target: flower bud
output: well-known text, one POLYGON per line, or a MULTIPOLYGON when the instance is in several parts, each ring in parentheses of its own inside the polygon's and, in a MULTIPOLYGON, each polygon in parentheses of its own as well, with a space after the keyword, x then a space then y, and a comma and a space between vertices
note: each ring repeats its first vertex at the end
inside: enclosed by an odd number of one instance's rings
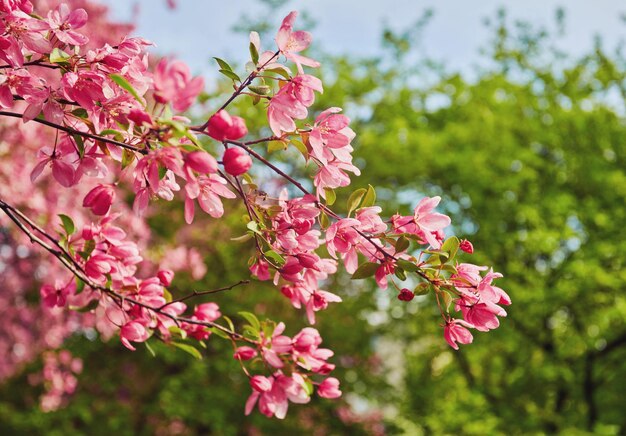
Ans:
POLYGON ((193 151, 195 152, 188 153, 185 157, 185 164, 192 169, 197 172, 202 174, 213 173, 217 172, 218 167, 215 158, 208 153, 204 151, 193 151))
POLYGON ((459 248, 463 251, 469 254, 471 254, 475 251, 474 250, 472 243, 466 239, 465 239, 460 242, 459 248))
POLYGON ((333 399, 339 397, 343 394, 339 389, 339 380, 333 377, 329 377, 322 382, 318 387, 318 395, 323 398, 333 399))
POLYGON ((248 131, 243 118, 229 115, 225 110, 220 110, 209 119, 207 130, 208 135, 219 141, 232 140, 236 140, 241 138, 246 135, 248 131))
POLYGON ((249 360, 253 358, 257 355, 257 351, 254 349, 250 347, 246 346, 241 346, 236 349, 236 350, 233 356, 235 359, 239 359, 240 360, 245 361, 249 360))
POLYGON ((252 160, 250 156, 243 150, 240 148, 234 147, 226 150, 222 159, 226 172, 231 175, 236 176, 240 175, 248 171, 252 165, 252 160))
POLYGON ((400 292, 397 297, 399 300, 407 302, 412 300, 416 296, 413 292, 406 288, 403 288, 400 292))
POLYGON ((162 270, 158 271, 157 276, 162 285, 166 287, 170 285, 172 281, 174 276, 174 272, 170 270, 164 269, 166 270, 162 270))
POLYGON ((105 185, 99 184, 86 195, 83 201, 83 207, 90 208, 95 215, 104 216, 109 212, 115 196, 114 186, 110 185, 105 185))

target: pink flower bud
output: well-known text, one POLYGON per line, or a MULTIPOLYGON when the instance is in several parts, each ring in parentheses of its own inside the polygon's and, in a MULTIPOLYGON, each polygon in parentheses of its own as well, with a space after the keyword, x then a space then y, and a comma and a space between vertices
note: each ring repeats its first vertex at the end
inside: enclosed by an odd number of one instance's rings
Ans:
POLYGON ((474 250, 472 243, 466 239, 465 239, 460 242, 459 248, 463 251, 467 253, 471 254, 475 251, 474 250))
POLYGON ((167 270, 162 270, 158 271, 157 276, 163 286, 170 286, 174 276, 174 272, 166 269, 167 270))
POLYGON ((234 176, 240 175, 248 171, 252 165, 252 160, 250 156, 243 150, 237 147, 233 147, 226 150, 223 157, 223 161, 224 167, 227 173, 234 176))
POLYGON ((202 174, 213 173, 217 172, 218 167, 217 162, 213 156, 208 153, 204 151, 193 151, 195 152, 188 153, 185 157, 185 164, 195 171, 202 174))
POLYGON ((129 341, 138 342, 144 342, 149 338, 149 334, 145 326, 138 321, 134 320, 125 324, 121 329, 120 334, 120 338, 123 345, 131 350, 136 351, 135 347, 129 341))
POLYGON ((195 310, 193 315, 200 320, 205 321, 212 322, 219 318, 221 314, 219 310, 219 306, 215 303, 206 303, 198 305, 195 310))
POLYGON ((241 117, 233 116, 229 115, 225 110, 220 110, 209 119, 207 130, 208 135, 219 141, 232 140, 236 140, 241 138, 247 134, 248 132, 245 122, 241 117))
POLYGON ((103 216, 108 213, 115 197, 114 187, 111 185, 105 185, 99 184, 86 195, 83 201, 83 207, 90 208, 95 215, 103 216))
POLYGON ((240 360, 245 361, 249 360, 253 358, 257 355, 257 351, 254 349, 250 347, 246 346, 241 346, 236 349, 236 351, 233 356, 235 359, 239 359, 240 360))
POLYGON ((258 392, 266 392, 272 390, 272 382, 268 378, 264 376, 257 375, 250 378, 250 383, 253 389, 258 392))
POLYGON ((399 300, 407 302, 412 300, 416 296, 413 292, 406 288, 403 288, 400 292, 397 297, 399 300))
POLYGON ((329 377, 322 382, 318 387, 318 395, 323 398, 333 399, 339 397, 343 394, 339 389, 339 380, 333 377, 329 377))

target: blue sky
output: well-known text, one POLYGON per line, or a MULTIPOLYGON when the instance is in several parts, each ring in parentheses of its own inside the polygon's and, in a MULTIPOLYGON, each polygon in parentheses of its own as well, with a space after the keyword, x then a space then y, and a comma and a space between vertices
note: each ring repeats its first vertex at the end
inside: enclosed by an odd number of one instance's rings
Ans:
MULTIPOLYGON (((594 35, 601 35, 607 46, 611 47, 626 39, 626 26, 621 16, 626 13, 626 2, 619 0, 438 0, 293 0, 275 12, 280 18, 290 10, 306 10, 317 23, 314 33, 314 43, 333 53, 352 53, 360 55, 374 55, 380 51, 380 37, 385 21, 398 29, 413 23, 428 8, 432 8, 435 14, 423 35, 422 49, 437 60, 443 60, 450 69, 468 72, 479 59, 478 50, 487 40, 489 33, 482 24, 482 18, 493 17, 498 7, 505 7, 513 18, 527 20, 538 25, 552 26, 556 8, 560 6, 565 8, 567 20, 567 33, 560 43, 560 47, 574 55, 583 53, 591 47, 594 35)), ((213 56, 242 61, 247 54, 247 36, 230 31, 244 10, 251 16, 265 10, 257 0, 178 0, 179 7, 173 11, 167 9, 165 0, 108 0, 115 17, 130 20, 134 5, 140 5, 137 34, 156 42, 159 52, 174 55, 186 61, 197 72, 208 74, 214 69, 208 60, 213 56)), ((263 43, 271 49, 269 40, 263 43)))

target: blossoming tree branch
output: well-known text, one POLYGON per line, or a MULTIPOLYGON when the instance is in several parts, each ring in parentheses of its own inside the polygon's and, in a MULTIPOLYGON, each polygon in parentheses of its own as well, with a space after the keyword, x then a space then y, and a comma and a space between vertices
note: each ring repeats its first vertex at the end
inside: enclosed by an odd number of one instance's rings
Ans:
MULTIPOLYGON (((220 108, 197 125, 184 115, 204 89, 203 78, 193 76, 183 62, 165 59, 153 63, 146 51, 149 41, 128 37, 123 27, 107 31, 118 39, 112 44, 93 30, 103 23, 96 8, 92 18, 85 9, 72 9, 67 3, 20 0, 0 0, 0 17, 4 30, 0 38, 0 116, 2 120, 2 183, 0 202, 3 244, 15 249, 1 252, 8 288, 19 289, 38 279, 44 282, 40 289, 42 322, 58 329, 39 349, 62 348, 63 339, 78 329, 92 326, 105 338, 117 335, 124 347, 134 351, 138 343, 160 341, 200 358, 207 341, 225 340, 233 344, 233 355, 250 381, 251 393, 244 410, 248 415, 256 406, 267 417, 285 418, 289 403, 307 403, 314 394, 330 399, 341 397, 340 382, 333 376, 332 350, 323 347, 320 333, 310 326, 289 337, 281 320, 260 319, 251 312, 239 312, 237 324, 219 310, 219 292, 232 292, 258 281, 270 281, 314 326, 317 314, 342 300, 327 287, 341 266, 355 279, 373 277, 381 288, 395 290, 388 295, 406 302, 429 293, 441 313, 444 339, 454 348, 473 342, 472 329, 483 332, 497 328, 510 300, 507 294, 493 283, 502 274, 458 259, 460 252, 473 253, 472 243, 444 234, 451 218, 435 211, 441 198, 421 198, 410 216, 384 215, 372 186, 351 192, 346 207, 335 207, 336 189, 347 189, 359 169, 352 163, 354 133, 348 117, 336 106, 312 115, 309 109, 324 86, 315 73, 321 64, 303 54, 313 39, 309 33, 295 29, 296 11, 285 17, 269 50, 263 50, 258 33, 251 32, 246 74, 234 70, 225 60, 217 59, 221 71, 233 84, 233 92, 214 104, 220 108), (223 202, 242 202, 247 212, 247 232, 232 243, 248 243, 255 253, 248 263, 251 276, 217 289, 170 293, 174 272, 196 262, 199 255, 187 246, 167 247, 161 262, 146 254, 150 232, 144 214, 177 197, 184 200, 183 219, 190 225, 199 212, 220 220, 224 213, 223 202), (316 171, 312 183, 303 183, 274 164, 265 150, 269 143, 297 150, 316 171), (267 112, 267 137, 249 138, 246 120, 229 112, 229 104, 240 97, 260 106, 267 112), (254 168, 264 167, 293 188, 259 195, 254 168), (125 200, 132 192, 132 205, 125 200)), ((55 378, 41 405, 52 410, 74 389, 81 362, 65 351, 46 354, 44 378, 55 378)), ((0 368, 0 377, 11 372, 10 362, 0 368)), ((9 324, 27 315, 16 314, 9 324)))

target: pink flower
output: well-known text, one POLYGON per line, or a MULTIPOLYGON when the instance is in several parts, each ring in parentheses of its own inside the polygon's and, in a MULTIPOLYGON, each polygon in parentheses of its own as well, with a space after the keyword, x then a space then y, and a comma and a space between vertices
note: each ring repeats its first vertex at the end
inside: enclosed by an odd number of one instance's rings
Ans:
POLYGON ((103 216, 108 213, 115 198, 115 191, 113 185, 105 185, 99 184, 91 190, 85 197, 83 201, 83 207, 90 208, 95 215, 103 216))
POLYGON ((269 269, 269 265, 265 260, 259 259, 249 268, 252 275, 256 276, 259 280, 264 281, 270 279, 269 269))
POLYGON ((282 136, 283 132, 288 133, 296 130, 296 125, 293 119, 305 119, 308 114, 307 108, 292 95, 281 90, 272 98, 268 106, 268 118, 271 130, 277 136, 282 136))
POLYGON ((84 9, 77 9, 70 12, 68 5, 62 2, 55 10, 48 13, 48 22, 52 31, 60 41, 70 45, 75 45, 79 46, 84 45, 90 40, 87 37, 74 31, 76 29, 83 27, 86 23, 88 18, 87 13, 84 9))
POLYGON ((190 152, 184 156, 184 170, 186 174, 190 174, 190 170, 196 171, 201 174, 216 173, 218 168, 216 159, 208 153, 204 151, 199 150, 199 151, 190 152))
POLYGON ((174 277, 174 273, 173 271, 168 269, 163 269, 165 270, 159 270, 157 274, 157 276, 163 286, 170 286, 172 281, 174 277))
POLYGON ((237 359, 245 361, 249 360, 257 356, 257 354, 258 354, 256 350, 250 347, 246 346, 241 346, 236 349, 236 350, 233 356, 236 360, 237 359))
POLYGON ((252 160, 248 153, 247 153, 242 149, 237 147, 233 147, 226 150, 222 159, 225 171, 232 176, 237 176, 246 173, 252 165, 252 160))
POLYGON ((45 306, 50 308, 55 307, 61 307, 65 306, 68 296, 73 295, 76 289, 76 283, 73 279, 64 285, 59 281, 56 282, 54 286, 46 284, 41 287, 40 294, 45 306))
POLYGON ((149 332, 143 324, 138 321, 134 320, 127 323, 121 328, 120 333, 120 337, 122 344, 130 350, 134 351, 137 349, 129 342, 145 342, 150 336, 149 332))
POLYGON ((329 377, 324 380, 318 387, 318 395, 323 398, 331 399, 338 398, 343 394, 339 389, 339 380, 333 377, 329 377))
POLYGON ((473 337, 471 333, 467 328, 473 328, 474 326, 462 320, 455 319, 447 322, 444 328, 444 337, 450 346, 456 350, 460 349, 456 342, 463 344, 467 344, 472 343, 473 337))
POLYGON ((56 181, 65 187, 73 186, 76 182, 76 171, 73 165, 67 162, 66 156, 69 158, 60 147, 55 150, 52 150, 48 147, 44 147, 39 152, 39 161, 32 171, 30 176, 33 183, 43 171, 49 163, 52 169, 52 174, 56 181))
POLYGON ((248 131, 243 118, 236 116, 232 116, 224 110, 220 110, 208 120, 207 134, 214 139, 219 141, 232 140, 237 140, 246 135, 248 131))
POLYGON ((424 197, 415 208, 413 217, 402 217, 396 214, 392 219, 393 226, 396 233, 407 233, 416 235, 423 239, 435 249, 441 248, 441 238, 439 233, 452 222, 449 217, 439 213, 433 212, 434 208, 439 204, 441 198, 437 196, 435 197, 424 197))
POLYGON ((302 70, 302 65, 313 67, 319 67, 320 63, 307 57, 297 54, 305 49, 310 45, 312 38, 308 32, 302 31, 292 31, 293 24, 298 14, 296 11, 292 11, 283 21, 275 39, 279 49, 286 58, 296 63, 299 70, 302 70))
POLYGON ((180 112, 184 111, 189 108, 196 98, 204 88, 204 83, 203 78, 199 76, 192 78, 191 73, 188 66, 181 61, 175 61, 169 62, 165 59, 162 59, 157 66, 154 76, 154 97, 157 102, 162 103, 171 103, 174 110, 180 112))
POLYGON ((460 243, 459 248, 463 251, 469 254, 471 254, 475 251, 474 250, 472 243, 466 239, 464 239, 460 241, 460 243))
POLYGON ((218 218, 222 216, 224 212, 223 205, 220 197, 229 198, 234 198, 237 196, 225 186, 227 180, 217 175, 211 174, 207 176, 199 176, 196 183, 188 183, 185 187, 186 196, 184 213, 185 215, 185 221, 189 224, 193 222, 195 211, 194 199, 197 199, 201 209, 214 218, 218 218))

